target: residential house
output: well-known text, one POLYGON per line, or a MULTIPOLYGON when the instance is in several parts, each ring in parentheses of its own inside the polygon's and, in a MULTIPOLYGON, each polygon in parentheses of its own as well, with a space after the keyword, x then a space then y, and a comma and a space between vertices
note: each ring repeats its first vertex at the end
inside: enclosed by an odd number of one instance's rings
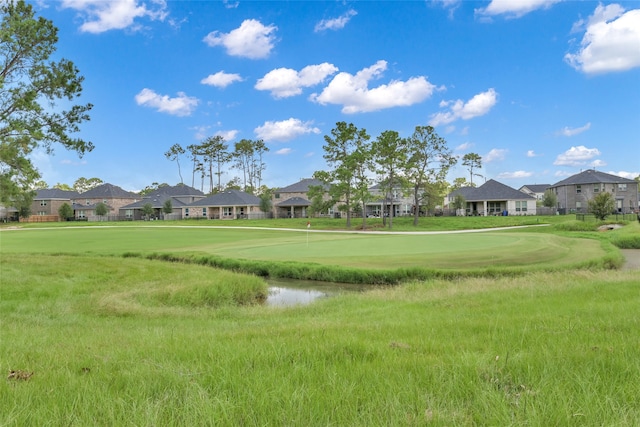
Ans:
POLYGON ((37 190, 36 195, 32 201, 31 210, 32 216, 44 217, 49 217, 48 221, 58 221, 59 219, 58 211, 62 205, 67 203, 71 208, 73 204, 72 200, 78 197, 79 193, 75 191, 69 191, 53 188, 49 189, 45 189, 37 190))
POLYGON ((164 186, 142 197, 142 199, 130 204, 124 206, 119 209, 120 217, 126 220, 138 220, 145 219, 143 212, 143 208, 146 204, 150 204, 154 211, 152 219, 182 219, 182 208, 191 203, 206 198, 205 194, 201 191, 189 186, 180 184, 175 186, 164 186), (173 211, 169 214, 164 213, 164 207, 169 200, 173 211))
POLYGON ((550 186, 551 190, 556 194, 559 213, 586 213, 588 209, 588 203, 597 193, 610 192, 615 201, 615 211, 621 213, 631 213, 639 209, 638 196, 638 182, 633 180, 602 172, 593 169, 589 169, 569 177, 550 186))
POLYGON ((464 187, 451 193, 446 197, 449 204, 453 202, 458 194, 462 195, 466 202, 466 214, 483 216, 494 215, 536 215, 536 198, 492 179, 490 179, 480 186, 476 188, 472 187, 464 187))
POLYGON ((383 215, 387 216, 391 214, 395 217, 400 216, 408 216, 413 215, 413 211, 414 201, 413 194, 406 193, 403 189, 398 186, 394 186, 389 194, 385 194, 387 189, 382 189, 380 183, 369 188, 369 192, 373 196, 374 200, 366 204, 367 216, 379 217, 383 215))
POLYGON ((520 191, 530 195, 534 197, 539 201, 542 201, 545 192, 550 186, 550 184, 532 184, 528 185, 521 186, 519 190, 520 191))
POLYGON ((107 183, 105 183, 80 194, 72 200, 74 202, 73 207, 76 219, 81 219, 94 220, 99 219, 95 213, 96 206, 100 203, 104 203, 108 210, 107 217, 118 219, 119 211, 122 207, 135 202, 141 199, 141 195, 124 190, 117 186, 107 183))
MULTIPOLYGON (((321 186, 328 190, 327 186, 319 180, 307 178, 285 187, 277 189, 274 192, 272 200, 274 216, 277 218, 304 218, 308 216, 308 210, 311 205, 308 196, 309 189, 313 186, 321 186)), ((332 208, 325 212, 318 215, 332 217, 340 214, 335 208, 332 208)))
POLYGON ((182 219, 256 219, 265 218, 266 214, 260 210, 261 198, 238 190, 226 190, 224 191, 182 206, 182 219))

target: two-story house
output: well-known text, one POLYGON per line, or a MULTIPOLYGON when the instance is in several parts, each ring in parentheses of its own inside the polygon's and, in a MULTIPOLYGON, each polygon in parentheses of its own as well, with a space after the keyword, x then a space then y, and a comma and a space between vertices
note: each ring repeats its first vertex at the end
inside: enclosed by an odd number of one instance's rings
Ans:
POLYGON ((559 213, 587 213, 588 207, 588 202, 597 194, 603 192, 610 192, 615 201, 615 211, 621 213, 630 213, 638 210, 638 182, 634 180, 625 178, 591 169, 589 169, 569 177, 548 187, 556 194, 559 213))

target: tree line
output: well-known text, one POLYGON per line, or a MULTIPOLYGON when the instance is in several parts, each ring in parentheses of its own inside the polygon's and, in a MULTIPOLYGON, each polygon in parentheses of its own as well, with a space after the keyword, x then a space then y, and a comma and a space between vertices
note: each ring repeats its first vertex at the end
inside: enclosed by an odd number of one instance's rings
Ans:
POLYGON ((261 193, 263 171, 267 168, 262 156, 270 150, 261 139, 256 140, 242 139, 234 144, 233 151, 229 151, 229 146, 222 136, 217 135, 206 138, 198 144, 192 144, 184 148, 178 143, 172 145, 164 155, 168 160, 176 162, 181 184, 184 184, 179 158, 187 152, 191 165, 191 186, 196 188, 196 175, 200 180, 200 190, 205 192, 205 182, 208 178, 209 195, 221 191, 225 188, 238 187, 249 193, 261 193), (222 176, 225 172, 225 166, 229 165, 242 173, 242 179, 235 177, 222 186, 222 176))

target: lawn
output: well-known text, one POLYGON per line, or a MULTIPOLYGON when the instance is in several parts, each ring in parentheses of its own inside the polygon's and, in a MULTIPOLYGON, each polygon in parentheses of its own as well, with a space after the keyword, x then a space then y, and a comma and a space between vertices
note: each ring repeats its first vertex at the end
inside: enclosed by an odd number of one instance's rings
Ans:
POLYGON ((5 230, 0 233, 0 370, 15 372, 0 383, 0 425, 102 425, 321 426, 424 425, 447 426, 502 425, 634 426, 640 424, 640 347, 640 272, 571 267, 590 257, 611 256, 610 240, 634 241, 640 227, 634 223, 605 235, 574 226, 470 234, 396 235, 314 233, 265 230, 140 227, 5 230), (204 266, 121 256, 128 252, 203 254, 231 257, 257 257, 273 264, 304 257, 311 251, 319 251, 309 260, 347 265, 367 264, 367 253, 391 268, 419 252, 415 260, 447 269, 446 260, 473 268, 474 263, 514 264, 554 251, 558 272, 544 271, 534 262, 521 268, 532 271, 515 276, 413 281, 325 299, 308 306, 280 308, 257 305, 255 298, 265 291, 261 279, 204 266), (480 251, 501 253, 495 260, 470 259, 480 251))

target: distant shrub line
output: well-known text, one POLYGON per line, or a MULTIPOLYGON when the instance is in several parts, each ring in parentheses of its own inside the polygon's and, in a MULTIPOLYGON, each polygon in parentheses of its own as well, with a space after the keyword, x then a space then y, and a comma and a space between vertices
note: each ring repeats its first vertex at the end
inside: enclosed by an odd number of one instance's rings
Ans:
MULTIPOLYGON (((188 254, 154 253, 146 254, 131 252, 127 252, 121 256, 200 265, 263 277, 280 278, 366 285, 395 285, 414 280, 457 280, 476 277, 494 278, 507 277, 518 277, 534 271, 556 271, 565 270, 568 266, 547 268, 543 267, 506 267, 494 266, 484 269, 456 270, 431 269, 418 267, 380 270, 351 268, 339 266, 333 266, 309 263, 267 261, 225 258, 214 255, 188 254)), ((596 269, 611 269, 620 268, 624 259, 616 253, 611 253, 598 260, 592 260, 576 265, 569 266, 571 268, 596 269)))

